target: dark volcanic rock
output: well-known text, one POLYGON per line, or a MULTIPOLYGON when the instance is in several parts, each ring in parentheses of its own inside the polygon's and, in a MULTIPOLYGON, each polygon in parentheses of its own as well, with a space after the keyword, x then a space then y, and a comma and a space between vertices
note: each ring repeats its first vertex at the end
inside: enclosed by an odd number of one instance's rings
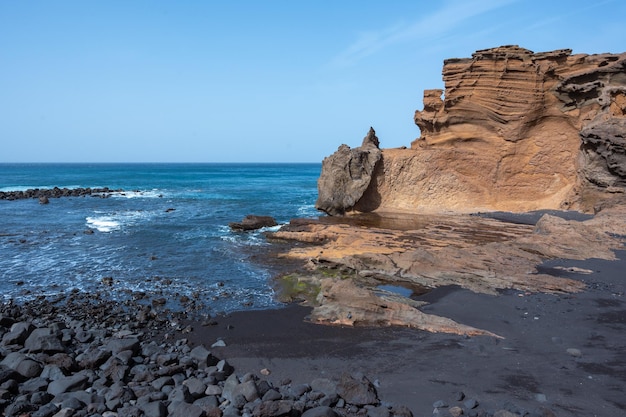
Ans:
POLYGON ((289 381, 277 386, 250 373, 240 376, 233 374, 234 368, 225 360, 220 360, 202 345, 193 347, 185 337, 169 341, 173 333, 163 333, 163 329, 171 326, 172 320, 180 320, 184 315, 172 311, 158 316, 149 315, 143 323, 133 321, 142 305, 125 302, 124 307, 113 301, 101 299, 99 295, 82 294, 63 301, 40 298, 17 305, 12 302, 0 304, 0 330, 5 336, 0 351, 0 414, 8 416, 29 415, 34 417, 104 415, 159 417, 172 416, 194 417, 259 416, 286 416, 331 417, 340 415, 361 416, 405 416, 391 411, 385 406, 371 407, 379 404, 374 388, 366 378, 344 377, 339 384, 346 401, 338 398, 338 384, 329 379, 316 379, 310 384, 292 385, 289 381), (350 403, 349 413, 342 407, 350 403))
POLYGON ((593 123, 581 130, 580 134, 583 145, 582 152, 586 160, 584 174, 589 181, 602 187, 626 187, 626 119, 622 117, 612 117, 608 119, 593 123))
POLYGON ((270 216, 248 215, 240 222, 233 222, 229 223, 229 227, 233 230, 238 231, 243 231, 256 230, 265 227, 272 227, 277 225, 276 220, 270 216))
POLYGON ((0 200, 38 199, 40 204, 49 204, 49 198, 72 197, 81 197, 93 195, 93 196, 106 197, 112 193, 121 192, 123 191, 120 189, 114 190, 107 187, 99 188, 74 188, 72 189, 55 187, 51 189, 30 189, 23 191, 12 191, 0 192, 0 200))
POLYGON ((322 170, 318 183, 318 198, 315 206, 319 210, 333 216, 339 216, 352 209, 358 202, 369 187, 376 166, 383 154, 379 148, 379 141, 372 127, 369 131, 361 147, 352 149, 344 144, 332 155, 323 160, 322 170))
POLYGON ((343 374, 337 386, 337 392, 347 403, 357 405, 375 405, 379 403, 379 401, 375 387, 365 376, 355 377, 347 374, 343 374))

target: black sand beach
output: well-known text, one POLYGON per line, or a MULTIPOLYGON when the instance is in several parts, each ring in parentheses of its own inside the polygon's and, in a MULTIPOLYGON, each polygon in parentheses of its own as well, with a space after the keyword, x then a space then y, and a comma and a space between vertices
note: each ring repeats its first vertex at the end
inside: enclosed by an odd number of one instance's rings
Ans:
POLYGON ((626 300, 626 251, 617 251, 618 261, 589 260, 585 261, 556 260, 545 263, 541 270, 584 281, 588 289, 581 293, 565 295, 528 294, 511 291, 497 296, 480 295, 458 288, 440 288, 420 297, 431 304, 422 310, 496 333, 504 339, 436 334, 404 328, 343 328, 314 325, 306 322, 307 308, 293 305, 281 310, 241 312, 217 318, 218 325, 205 327, 195 326, 189 337, 191 343, 210 345, 222 338, 226 346, 213 348, 217 355, 228 359, 238 371, 260 373, 263 368, 271 372, 264 378, 277 384, 286 379, 296 383, 306 383, 319 377, 336 379, 344 372, 361 372, 376 383, 381 401, 409 406, 415 416, 445 415, 449 408, 434 409, 434 403, 441 401, 449 406, 464 407, 465 401, 475 399, 479 405, 472 410, 478 413, 482 410, 492 413, 502 409, 522 415, 567 416, 617 416, 626 414, 626 300), (459 391, 464 393, 465 399, 457 402, 459 391), (586 269, 592 273, 575 272, 586 269))

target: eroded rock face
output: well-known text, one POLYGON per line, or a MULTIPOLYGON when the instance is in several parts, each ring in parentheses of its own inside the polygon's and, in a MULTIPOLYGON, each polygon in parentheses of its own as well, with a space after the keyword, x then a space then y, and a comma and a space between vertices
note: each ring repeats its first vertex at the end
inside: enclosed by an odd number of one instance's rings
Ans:
POLYGON ((356 211, 457 211, 498 210, 519 212, 543 209, 570 209, 589 212, 608 195, 626 192, 626 54, 574 55, 567 49, 537 54, 514 45, 478 51, 470 58, 445 60, 443 71, 445 90, 425 90, 423 110, 415 113, 414 119, 421 131, 421 137, 413 142, 410 149, 383 149, 381 160, 368 189, 353 205, 356 211))
POLYGON ((318 199, 316 203, 316 208, 331 215, 342 215, 347 211, 351 210, 361 198, 370 184, 374 172, 381 157, 381 152, 378 139, 373 128, 371 128, 364 139, 361 147, 352 149, 344 144, 332 155, 324 159, 322 166, 322 171, 318 183, 318 199))

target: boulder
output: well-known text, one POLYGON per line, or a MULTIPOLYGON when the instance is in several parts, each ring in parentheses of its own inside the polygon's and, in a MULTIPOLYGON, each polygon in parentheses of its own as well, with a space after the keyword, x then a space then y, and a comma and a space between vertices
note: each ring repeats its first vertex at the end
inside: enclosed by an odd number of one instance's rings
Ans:
POLYGON ((377 405, 379 402, 378 396, 374 385, 364 376, 353 376, 345 373, 343 373, 337 386, 337 391, 340 397, 344 399, 348 404, 359 405, 377 405))
POLYGON ((317 209, 333 216, 340 216, 353 209, 369 187, 377 166, 383 154, 379 148, 379 140, 371 126, 361 146, 353 149, 346 145, 341 145, 335 153, 323 160, 321 173, 318 183, 318 198, 315 205, 317 209))
POLYGON ((292 412, 294 405, 294 401, 288 400, 280 400, 276 401, 264 401, 256 405, 253 411, 253 417, 275 417, 288 415, 292 412))
POLYGON ((35 328, 30 322, 17 322, 12 325, 9 332, 3 335, 2 341, 2 345, 6 346, 16 344, 23 344, 26 339, 35 328))
POLYGON ((55 396, 66 392, 75 391, 84 389, 87 385, 88 380, 88 376, 81 374, 74 374, 74 375, 59 379, 51 382, 47 388, 47 392, 55 396))
POLYGON ((24 343, 24 347, 30 352, 40 352, 51 353, 64 352, 65 349, 59 338, 52 329, 45 327, 47 328, 38 328, 33 330, 24 343))
POLYGON ((33 378, 38 376, 41 374, 43 367, 40 363, 20 352, 11 352, 4 358, 0 364, 12 369, 24 378, 33 378))
POLYGON ((260 229, 264 227, 272 227, 277 225, 276 221, 273 217, 269 216, 252 215, 248 215, 240 222, 233 222, 229 223, 230 230, 239 231, 247 231, 256 230, 260 229))

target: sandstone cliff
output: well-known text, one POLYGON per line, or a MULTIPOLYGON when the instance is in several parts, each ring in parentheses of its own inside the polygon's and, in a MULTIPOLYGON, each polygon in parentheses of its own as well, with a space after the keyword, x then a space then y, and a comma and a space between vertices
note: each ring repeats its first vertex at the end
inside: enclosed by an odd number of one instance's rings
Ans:
POLYGON ((471 58, 445 60, 443 71, 445 90, 427 90, 424 94, 424 109, 416 112, 414 118, 422 135, 408 149, 383 149, 381 159, 366 158, 371 175, 357 175, 358 187, 351 187, 347 178, 357 170, 353 154, 361 155, 362 149, 341 148, 332 158, 332 164, 325 162, 319 185, 320 196, 317 207, 331 214, 341 214, 345 211, 407 211, 411 212, 500 210, 520 212, 541 209, 570 209, 590 212, 601 201, 626 190, 626 54, 574 55, 567 49, 537 54, 514 45, 476 51, 471 58), (347 188, 354 191, 339 205, 336 194, 347 188), (338 167, 349 173, 341 177, 339 189, 329 177, 337 178, 338 167), (328 195, 334 196, 331 205, 328 195))

